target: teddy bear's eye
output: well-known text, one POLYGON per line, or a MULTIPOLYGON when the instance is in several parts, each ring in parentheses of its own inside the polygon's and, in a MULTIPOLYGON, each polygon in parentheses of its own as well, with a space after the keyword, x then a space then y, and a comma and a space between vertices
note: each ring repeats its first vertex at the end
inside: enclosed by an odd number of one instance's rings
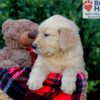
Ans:
POLYGON ((46 37, 50 36, 50 34, 45 33, 44 36, 46 37))

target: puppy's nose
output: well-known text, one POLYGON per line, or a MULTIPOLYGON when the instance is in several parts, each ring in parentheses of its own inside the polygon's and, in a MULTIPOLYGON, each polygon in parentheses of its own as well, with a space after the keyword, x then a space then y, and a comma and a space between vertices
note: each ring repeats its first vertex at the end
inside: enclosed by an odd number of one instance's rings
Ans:
POLYGON ((32 47, 33 49, 37 49, 37 44, 33 44, 32 47))

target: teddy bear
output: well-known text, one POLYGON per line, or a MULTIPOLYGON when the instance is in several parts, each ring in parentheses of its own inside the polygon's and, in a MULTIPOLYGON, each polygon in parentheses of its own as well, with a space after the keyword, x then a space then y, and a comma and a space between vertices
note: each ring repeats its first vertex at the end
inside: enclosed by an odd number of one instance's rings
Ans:
POLYGON ((31 67, 32 65, 32 57, 30 51, 29 53, 29 48, 30 48, 38 33, 38 24, 31 21, 27 19, 21 19, 17 20, 11 19, 6 20, 3 24, 2 27, 2 29, 3 37, 5 41, 5 45, 7 45, 2 49, 0 51, 0 67, 2 68, 6 68, 16 66, 20 66, 22 67, 27 66, 31 67))

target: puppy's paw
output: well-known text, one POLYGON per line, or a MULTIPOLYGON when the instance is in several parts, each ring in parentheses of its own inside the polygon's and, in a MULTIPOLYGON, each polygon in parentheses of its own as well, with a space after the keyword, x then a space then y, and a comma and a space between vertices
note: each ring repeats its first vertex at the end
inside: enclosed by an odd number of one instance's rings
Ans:
POLYGON ((69 94, 71 94, 76 90, 76 86, 75 82, 70 81, 66 80, 62 80, 61 90, 66 93, 69 94))
POLYGON ((32 76, 34 77, 31 76, 28 81, 27 84, 30 90, 35 90, 41 88, 43 85, 43 81, 46 79, 39 77, 41 76, 32 76))

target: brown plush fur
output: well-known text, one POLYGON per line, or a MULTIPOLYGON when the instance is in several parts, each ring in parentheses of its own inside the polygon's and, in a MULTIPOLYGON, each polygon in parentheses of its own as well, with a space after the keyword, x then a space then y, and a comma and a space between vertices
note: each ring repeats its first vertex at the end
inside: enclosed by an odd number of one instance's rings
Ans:
POLYGON ((30 32, 34 33, 32 34, 35 35, 37 34, 36 30, 38 29, 38 25, 35 23, 29 20, 25 19, 13 20, 14 19, 9 19, 3 23, 2 28, 2 33, 3 33, 6 46, 5 48, 4 46, 4 48, 0 50, 0 67, 4 68, 5 67, 12 67, 17 65, 22 66, 29 66, 33 65, 31 63, 31 56, 28 50, 27 50, 30 46, 31 48, 31 45, 35 38, 34 39, 30 39, 26 33, 30 32))

